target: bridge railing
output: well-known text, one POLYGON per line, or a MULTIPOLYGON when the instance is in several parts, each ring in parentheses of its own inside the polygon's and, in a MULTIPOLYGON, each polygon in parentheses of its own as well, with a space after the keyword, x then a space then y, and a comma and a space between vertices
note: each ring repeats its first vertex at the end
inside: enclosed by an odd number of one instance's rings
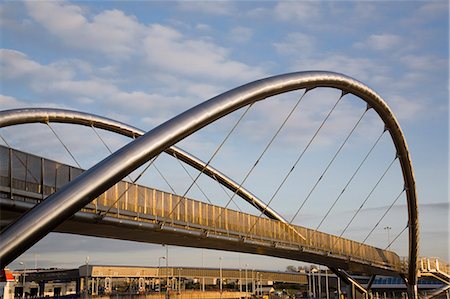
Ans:
MULTIPOLYGON (((285 224, 281 222, 209 204, 162 191, 130 183, 125 181, 120 181, 93 201, 85 210, 97 213, 108 211, 111 216, 155 222, 197 230, 213 232, 220 235, 230 235, 245 239, 274 243, 321 254, 328 254, 391 268, 399 271, 403 270, 400 258, 395 253, 350 240, 303 227, 285 224)), ((16 150, 0 146, 0 195, 9 197, 16 200, 42 200, 81 174, 83 170, 16 150)))
POLYGON ((450 277, 450 264, 449 264, 445 261, 439 258, 433 257, 430 258, 426 257, 422 257, 419 261, 419 267, 420 271, 425 272, 441 272, 446 274, 450 277))

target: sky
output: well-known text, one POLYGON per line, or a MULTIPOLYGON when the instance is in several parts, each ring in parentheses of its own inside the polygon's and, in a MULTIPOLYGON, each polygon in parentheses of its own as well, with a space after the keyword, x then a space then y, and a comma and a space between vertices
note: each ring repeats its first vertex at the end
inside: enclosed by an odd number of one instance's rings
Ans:
MULTIPOLYGON (((0 109, 35 107, 52 107, 78 110, 113 118, 148 131, 184 111, 230 89, 258 79, 294 71, 327 70, 345 74, 365 83, 382 96, 398 118, 408 143, 416 176, 421 234, 420 255, 449 259, 448 132, 448 68, 449 1, 179 1, 33 1, 27 2, 3 1, 0 6, 1 46, 0 54, 1 72, 0 109)), ((340 199, 338 195, 376 139, 383 131, 383 123, 371 109, 366 112, 362 121, 317 186, 313 187, 353 126, 366 109, 365 103, 351 94, 344 96, 279 193, 275 191, 340 95, 340 91, 323 88, 308 92, 268 151, 243 185, 267 203, 274 196, 271 206, 289 221, 301 205, 300 213, 292 221, 296 224, 316 229, 333 201, 338 198, 338 202, 320 227, 323 232, 339 234, 364 201, 368 199, 343 236, 360 242, 374 228, 366 243, 382 248, 399 234, 391 249, 401 256, 407 256, 407 231, 399 235, 407 223, 406 200, 403 192, 385 218, 377 222, 403 188, 401 171, 397 161, 370 197, 369 192, 395 156, 391 139, 386 133, 340 199)), ((10 268, 19 268, 19 261, 42 267, 77 267, 87 260, 95 264, 157 265, 158 257, 165 254, 165 248, 157 245, 51 233, 11 264, 10 268)), ((263 101, 251 107, 211 164, 240 183, 304 91, 296 91, 263 101)), ((200 266, 203 255, 205 266, 217 267, 222 255, 224 267, 238 267, 248 263, 252 268, 282 270, 299 262, 251 255, 170 246, 170 265, 200 266)), ((77 165, 45 125, 35 124, 0 129, 1 136, 13 147, 72 165, 77 165)), ((108 152, 91 129, 53 123, 52 128, 59 134, 83 168, 89 168, 107 156, 108 152)), ((243 113, 241 109, 181 141, 178 146, 207 161, 243 113)), ((167 185, 154 168, 150 169, 139 183, 182 195, 192 182, 176 160, 163 155, 155 162, 172 184, 167 185)), ((199 182, 216 204, 224 206, 230 197, 214 182, 201 175, 199 182)), ((115 150, 131 141, 125 138, 99 130, 106 143, 115 150)), ((237 199, 229 207, 256 214, 255 210, 237 199)), ((204 194, 193 187, 188 197, 206 201, 204 194)))

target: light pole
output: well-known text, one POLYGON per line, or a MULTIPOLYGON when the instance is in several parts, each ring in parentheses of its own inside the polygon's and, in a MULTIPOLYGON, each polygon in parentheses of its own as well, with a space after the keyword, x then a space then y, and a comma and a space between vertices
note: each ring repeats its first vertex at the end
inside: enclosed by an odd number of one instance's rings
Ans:
POLYGON ((318 296, 320 299, 322 298, 322 294, 321 279, 321 269, 319 265, 318 270, 318 296))
POLYGON ((164 244, 162 245, 165 247, 166 251, 165 261, 166 261, 166 291, 167 295, 169 292, 169 279, 168 262, 168 245, 164 244))
POLYGON ((387 227, 383 227, 385 228, 383 229, 387 231, 388 243, 388 248, 390 244, 390 231, 392 228, 393 227, 385 226, 387 227))
POLYGON ((254 271, 256 270, 252 269, 251 276, 251 282, 252 288, 251 293, 254 294, 255 292, 255 273, 254 271))
POLYGON ((182 268, 178 268, 178 293, 181 294, 181 272, 182 268))
POLYGON ((248 264, 245 264, 245 281, 246 285, 245 287, 246 293, 246 297, 248 297, 248 264))
POLYGON ((315 279, 315 278, 314 275, 315 277, 314 273, 318 271, 317 270, 316 268, 312 268, 310 271, 312 275, 312 286, 313 296, 316 297, 315 279))
POLYGON ((260 296, 264 295, 263 294, 263 275, 261 272, 260 277, 260 296))
POLYGON ((240 268, 239 269, 239 290, 241 294, 242 292, 242 279, 241 275, 242 276, 241 272, 242 272, 240 268))
POLYGON ((37 256, 38 258, 39 254, 34 254, 34 259, 35 267, 35 271, 37 268, 37 256))
POLYGON ((24 267, 22 275, 23 274, 22 284, 23 290, 22 294, 22 298, 25 298, 25 275, 26 263, 22 261, 20 262, 19 263, 19 264, 24 266, 24 267))
POLYGON ((158 267, 157 271, 158 283, 158 291, 160 294, 161 290, 161 284, 160 279, 161 281, 160 274, 160 265, 161 259, 165 259, 163 260, 167 259, 163 256, 161 257, 159 257, 158 260, 158 267))
POLYGON ((222 261, 223 257, 219 257, 219 267, 220 283, 220 293, 222 293, 222 261))
POLYGON ((205 276, 204 261, 204 249, 201 250, 202 256, 202 275, 203 273, 202 278, 202 292, 205 292, 205 276))
POLYGON ((259 272, 256 272, 256 278, 255 276, 256 286, 256 290, 255 294, 258 295, 259 291, 259 272))

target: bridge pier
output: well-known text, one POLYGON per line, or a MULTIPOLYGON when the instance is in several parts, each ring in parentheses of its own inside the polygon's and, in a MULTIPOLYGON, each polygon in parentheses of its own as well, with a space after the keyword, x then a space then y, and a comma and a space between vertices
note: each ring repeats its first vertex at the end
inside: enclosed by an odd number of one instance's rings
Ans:
POLYGON ((407 288, 408 298, 411 299, 418 299, 418 289, 417 284, 411 284, 407 283, 407 288))

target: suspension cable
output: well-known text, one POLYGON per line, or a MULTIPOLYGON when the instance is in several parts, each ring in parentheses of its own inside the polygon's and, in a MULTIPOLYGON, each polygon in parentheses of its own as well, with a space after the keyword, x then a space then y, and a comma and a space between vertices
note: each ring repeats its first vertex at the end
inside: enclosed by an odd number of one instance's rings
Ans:
MULTIPOLYGON (((210 164, 214 158, 218 153, 222 147, 229 138, 234 131, 247 113, 253 105, 253 103, 252 103, 247 106, 247 107, 234 125, 222 141, 218 146, 211 157, 208 161, 203 167, 202 169, 197 175, 193 181, 184 193, 182 197, 184 200, 187 194, 204 171, 210 164)), ((173 213, 181 202, 181 200, 175 204, 175 205, 168 215, 167 218, 169 218, 173 213)), ((165 224, 166 220, 164 220, 165 224)))
POLYGON ((385 249, 385 250, 389 249, 392 244, 402 235, 407 228, 409 228, 409 223, 407 223, 407 224, 399 234, 397 234, 397 235, 388 245, 385 249))
MULTIPOLYGON (((232 199, 236 196, 238 190, 241 188, 260 161, 281 131, 296 109, 306 94, 310 89, 305 89, 305 90, 301 96, 287 115, 278 129, 272 137, 256 161, 247 173, 242 181, 239 185, 238 189, 235 190, 232 196, 225 206, 224 208, 226 209, 230 203, 232 199)), ((216 219, 216 220, 220 218, 222 214, 222 210, 216 219)))
MULTIPOLYGON (((344 95, 344 93, 342 93, 338 100, 334 105, 332 109, 328 114, 314 134, 309 141, 306 146, 302 151, 291 168, 287 173, 275 191, 271 197, 269 201, 265 206, 259 217, 263 216, 262 215, 266 210, 272 202, 285 183, 296 167, 304 155, 306 151, 312 143, 323 126, 331 114, 332 111, 334 110, 338 103, 344 95)), ((259 220, 259 218, 258 218, 248 232, 252 230, 259 220)), ((288 223, 291 225, 292 221, 288 223)))
POLYGON ((219 181, 214 174, 213 176, 215 180, 229 199, 231 199, 233 203, 239 211, 240 212, 242 212, 242 210, 236 202, 236 201, 231 198, 231 196, 226 189, 219 181))
MULTIPOLYGON (((342 91, 341 95, 338 99, 321 124, 309 142, 307 146, 302 153, 301 155, 302 157, 306 150, 310 145, 316 137, 325 124, 328 119, 337 106, 338 104, 346 93, 342 91)), ((301 210, 319 182, 322 178, 323 174, 319 178, 319 179, 309 193, 296 212, 292 218, 289 223, 291 224, 295 219, 300 211, 301 210)), ((325 172, 326 172, 336 156, 339 152, 343 145, 341 145, 341 147, 335 155, 330 163, 325 170, 325 172)), ((367 110, 363 113, 363 117, 364 115, 367 110)), ((357 125, 360 122, 358 121, 357 125)))
MULTIPOLYGON (((27 173, 29 173, 32 178, 34 179, 35 183, 40 184, 40 182, 28 168, 27 163, 23 161, 21 157, 20 157, 16 151, 13 151, 14 155, 19 161, 25 169, 27 173)), ((3 141, 9 149, 13 150, 13 148, 11 146, 1 134, 0 135, 0 139, 4 140, 3 141)))
POLYGON ((0 134, 0 139, 4 142, 7 147, 11 148, 11 147, 4 137, 0 134))
POLYGON ((157 164, 153 163, 153 167, 155 168, 158 173, 162 178, 171 190, 173 194, 177 195, 177 194, 173 187, 167 179, 159 169, 156 165, 157 164))
POLYGON ((338 240, 340 238, 341 238, 353 221, 357 215, 361 210, 372 194, 379 184, 383 179, 391 167, 398 158, 398 155, 395 156, 395 157, 388 166, 387 168, 366 197, 362 204, 361 205, 352 217, 350 221, 349 221, 344 229, 339 236, 338 240))
POLYGON ((109 152, 110 153, 112 154, 112 150, 111 149, 107 144, 105 141, 97 131, 94 126, 95 125, 91 124, 91 127, 94 132, 99 139, 103 144, 109 152))
POLYGON ((404 188, 398 195, 388 208, 380 218, 368 234, 362 242, 359 247, 361 247, 367 240, 373 232, 378 226, 387 214, 398 200, 402 194, 406 191, 406 188, 404 188))
POLYGON ((82 169, 81 165, 80 164, 77 160, 72 153, 65 144, 52 127, 49 122, 44 123, 48 126, 55 136, 59 141, 65 149, 67 152, 72 158, 80 169, 82 169))
POLYGON ((344 187, 340 193, 326 213, 315 230, 317 231, 323 223, 337 203, 341 197, 355 177, 361 168, 372 152, 386 131, 386 129, 384 129, 377 139, 361 162, 344 187))
POLYGON ((183 164, 179 159, 177 155, 174 153, 173 155, 176 159, 180 165, 189 177, 195 184, 196 186, 205 197, 210 204, 212 204, 212 203, 210 199, 199 185, 194 179, 192 175, 191 175, 183 164))

